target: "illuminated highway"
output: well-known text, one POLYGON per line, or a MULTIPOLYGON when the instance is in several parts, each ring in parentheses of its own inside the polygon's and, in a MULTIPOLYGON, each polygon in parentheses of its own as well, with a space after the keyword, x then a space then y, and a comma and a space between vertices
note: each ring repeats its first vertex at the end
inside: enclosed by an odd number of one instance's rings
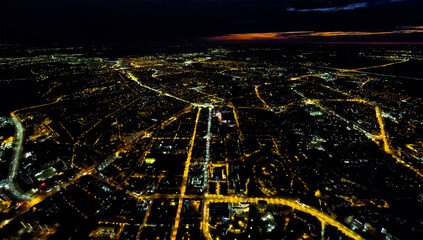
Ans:
POLYGON ((147 211, 146 212, 142 223, 140 227, 137 235, 137 239, 141 237, 142 232, 146 226, 147 225, 147 221, 151 211, 153 203, 154 200, 150 200, 147 211))
POLYGON ((176 239, 179 226, 181 210, 182 210, 183 201, 186 190, 190 165, 191 158, 196 136, 197 128, 200 115, 201 111, 202 108, 199 108, 195 122, 195 125, 193 130, 193 134, 190 142, 189 149, 186 160, 183 175, 181 188, 180 186, 180 195, 178 203, 177 213, 176 214, 174 226, 173 225, 171 239, 174 240, 176 239))
POLYGON ((198 107, 203 105, 196 104, 198 103, 193 103, 189 101, 173 95, 168 93, 166 93, 160 90, 153 88, 143 84, 139 81, 138 80, 132 73, 128 72, 129 77, 130 75, 131 80, 135 81, 136 83, 142 87, 158 93, 161 95, 165 96, 170 97, 177 100, 190 104, 193 106, 198 107))
POLYGON ((381 65, 371 66, 358 68, 352 69, 344 69, 338 68, 336 69, 342 72, 355 72, 367 69, 380 68, 381 68, 393 65, 398 64, 404 63, 409 61, 409 59, 407 58, 401 61, 389 63, 381 65))
POLYGON ((237 108, 230 102, 229 101, 228 106, 232 108, 234 117, 236 122, 239 133, 239 138, 242 142, 244 139, 244 137, 241 130, 239 119, 237 111, 237 108))
POLYGON ((210 107, 208 108, 209 112, 208 114, 207 129, 207 133, 205 137, 206 139, 206 154, 203 165, 203 193, 204 191, 206 195, 207 194, 207 190, 208 176, 209 167, 208 167, 210 159, 210 145, 211 135, 212 115, 212 107, 210 107))
POLYGON ((21 157, 23 145, 24 131, 24 129, 21 123, 15 115, 16 114, 12 113, 12 120, 14 124, 16 130, 15 141, 13 156, 13 160, 11 166, 9 170, 9 176, 8 174, 7 185, 11 194, 19 200, 25 200, 27 201, 32 199, 32 196, 22 191, 16 182, 15 179, 19 171, 19 164, 21 157))
POLYGON ((299 202, 298 200, 295 200, 283 198, 256 198, 254 197, 246 198, 227 196, 215 196, 209 195, 204 205, 203 211, 205 211, 205 216, 203 219, 203 232, 204 236, 208 239, 212 239, 208 228, 208 224, 209 214, 208 205, 211 203, 221 202, 228 203, 238 203, 245 202, 257 204, 259 200, 260 201, 265 201, 271 205, 281 205, 288 206, 296 210, 306 213, 319 219, 322 223, 330 225, 336 228, 347 236, 353 239, 360 240, 364 239, 361 236, 343 225, 330 216, 324 213, 319 210, 299 202))
POLYGON ((11 118, 16 131, 15 137, 14 150, 13 154, 11 167, 9 169, 9 174, 7 180, 7 186, 9 191, 13 196, 19 200, 24 200, 28 201, 33 199, 32 194, 24 193, 16 182, 15 179, 19 171, 19 165, 21 157, 23 145, 24 135, 25 130, 18 115, 17 116, 17 112, 25 110, 37 108, 46 106, 57 103, 61 100, 61 96, 54 101, 54 102, 22 108, 14 111, 10 113, 11 118))
POLYGON ((270 108, 268 104, 264 101, 265 100, 261 98, 263 97, 261 97, 259 92, 258 89, 260 86, 261 85, 256 85, 255 88, 255 92, 257 97, 263 104, 266 109, 269 109, 270 108))

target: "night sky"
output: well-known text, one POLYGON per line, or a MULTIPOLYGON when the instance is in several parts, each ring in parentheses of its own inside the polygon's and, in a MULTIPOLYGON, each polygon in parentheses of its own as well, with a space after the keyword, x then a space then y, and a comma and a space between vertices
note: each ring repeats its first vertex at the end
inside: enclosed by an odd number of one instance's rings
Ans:
POLYGON ((418 0, 254 0, 2 0, 0 4, 0 43, 126 43, 179 41, 205 39, 209 41, 222 41, 259 39, 293 42, 319 42, 324 41, 335 42, 339 41, 360 42, 374 41, 393 42, 423 42, 423 1, 418 0), (239 35, 248 33, 257 35, 239 35))

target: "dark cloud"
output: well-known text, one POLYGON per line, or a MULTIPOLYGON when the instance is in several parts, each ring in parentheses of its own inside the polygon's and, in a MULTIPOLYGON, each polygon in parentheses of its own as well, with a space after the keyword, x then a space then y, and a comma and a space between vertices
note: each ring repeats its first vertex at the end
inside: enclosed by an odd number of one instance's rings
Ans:
POLYGON ((297 9, 290 7, 291 8, 287 8, 287 11, 307 12, 327 12, 346 11, 355 10, 355 9, 368 7, 368 3, 366 2, 362 2, 360 3, 354 3, 343 6, 336 6, 328 7, 304 9, 297 9))
POLYGON ((333 1, 311 0, 300 0, 293 2, 292 6, 288 7, 286 11, 299 12, 331 12, 346 11, 350 11, 361 8, 383 6, 406 1, 413 2, 409 0, 369 0, 365 1, 361 0, 355 0, 333 1), (299 6, 297 7, 291 7, 293 6, 299 6))
POLYGON ((327 0, 292 0, 289 9, 293 11, 295 10, 304 12, 319 11, 326 11, 330 12, 335 11, 345 11, 352 10, 363 7, 370 7, 384 5, 388 5, 392 3, 405 2, 411 2, 416 0, 339 0, 335 1, 327 0))

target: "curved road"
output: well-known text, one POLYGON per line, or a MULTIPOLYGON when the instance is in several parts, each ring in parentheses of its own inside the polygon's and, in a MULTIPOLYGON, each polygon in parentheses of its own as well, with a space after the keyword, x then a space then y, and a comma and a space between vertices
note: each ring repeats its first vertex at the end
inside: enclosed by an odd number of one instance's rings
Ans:
POLYGON ((9 168, 9 175, 7 180, 7 184, 9 188, 9 191, 16 199, 29 201, 33 199, 32 195, 25 194, 19 186, 15 181, 15 178, 19 169, 19 165, 21 157, 24 134, 24 129, 21 123, 13 111, 11 114, 12 120, 16 130, 15 138, 14 151, 12 160, 11 165, 9 168))

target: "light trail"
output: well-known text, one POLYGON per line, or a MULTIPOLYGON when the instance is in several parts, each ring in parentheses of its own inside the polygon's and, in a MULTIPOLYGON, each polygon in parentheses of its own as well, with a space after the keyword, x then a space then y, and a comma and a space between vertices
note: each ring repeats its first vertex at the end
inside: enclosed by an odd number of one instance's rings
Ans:
POLYGON ((10 113, 10 114, 12 118, 14 117, 18 118, 19 122, 20 121, 22 120, 17 116, 16 115, 17 112, 25 110, 37 108, 46 106, 54 104, 59 102, 62 98, 63 97, 60 97, 55 100, 55 101, 48 103, 38 105, 27 107, 22 108, 14 111, 10 113))
POLYGON ((172 229, 172 233, 171 238, 172 240, 176 240, 178 228, 179 228, 180 216, 182 208, 184 196, 186 191, 187 182, 189 171, 190 163, 196 135, 198 124, 199 119, 201 111, 202 108, 199 108, 195 122, 195 124, 192 137, 190 143, 190 147, 188 152, 183 175, 182 181, 181 192, 179 198, 177 211, 174 225, 172 229))
POLYGON ((119 75, 123 81, 125 86, 130 89, 133 93, 138 95, 138 91, 137 93, 133 88, 129 87, 129 85, 128 85, 126 80, 120 73, 119 75))
POLYGON ((32 196, 25 193, 16 182, 15 179, 17 175, 19 169, 19 165, 22 153, 24 134, 25 129, 23 127, 21 122, 20 122, 18 116, 17 118, 13 112, 12 115, 12 121, 15 127, 16 131, 16 136, 14 139, 15 144, 12 159, 12 163, 9 169, 9 174, 7 180, 7 184, 9 187, 9 191, 13 196, 19 200, 24 200, 28 201, 33 199, 32 196))
POLYGON ((275 148, 277 155, 281 156, 281 154, 279 150, 278 145, 276 142, 275 138, 272 136, 272 140, 275 147, 275 148))
POLYGON ((143 231, 146 226, 148 217, 149 217, 152 207, 153 203, 154 200, 150 200, 150 202, 148 206, 148 210, 146 212, 142 223, 140 227, 138 232, 136 240, 137 238, 138 240, 141 236, 142 231, 143 231))
POLYGON ((407 58, 401 61, 379 65, 364 67, 353 69, 349 69, 335 68, 338 70, 342 72, 353 72, 367 69, 380 68, 392 65, 404 63, 409 61, 409 59, 407 58))
POLYGON ((360 85, 360 88, 363 88, 365 84, 366 84, 371 81, 374 81, 374 78, 370 78, 370 76, 367 80, 360 85))
POLYGON ((175 135, 172 140, 174 140, 171 142, 173 142, 177 139, 178 133, 182 124, 182 122, 180 122, 177 129, 176 128, 175 135))
POLYGON ((72 135, 68 130, 62 123, 62 122, 59 121, 59 123, 61 126, 67 133, 71 138, 73 142, 75 140, 73 136, 72 135))
POLYGON ((211 134, 212 114, 212 107, 209 107, 208 121, 207 128, 207 133, 205 137, 206 139, 206 155, 204 160, 203 173, 203 193, 204 191, 206 195, 207 194, 208 172, 208 166, 210 158, 210 146, 211 134))
POLYGON ((255 151, 250 153, 244 154, 241 158, 245 160, 245 158, 247 158, 254 154, 255 154, 261 151, 260 147, 259 149, 255 150, 255 151))
POLYGON ((267 110, 267 108, 263 107, 254 107, 244 106, 240 106, 236 108, 241 109, 254 109, 263 110, 267 110))
POLYGON ((177 134, 173 137, 151 137, 152 139, 159 140, 174 140, 172 141, 177 140, 188 140, 191 138, 189 137, 178 137, 177 134))
POLYGON ((266 109, 268 109, 271 107, 264 101, 266 100, 262 99, 259 93, 258 89, 260 86, 261 85, 256 85, 255 88, 255 92, 257 97, 263 104, 266 109))
POLYGON ((301 80, 302 78, 313 77, 319 77, 325 75, 323 74, 317 74, 311 73, 313 74, 301 75, 303 76, 293 77, 289 79, 292 81, 301 80))
POLYGON ((191 88, 194 90, 200 93, 209 97, 210 99, 211 100, 215 102, 225 102, 225 99, 215 96, 217 95, 207 93, 200 90, 196 88, 191 88))
POLYGON ((236 122, 238 130, 239 130, 239 138, 242 142, 244 139, 244 137, 241 130, 238 116, 236 107, 231 103, 233 102, 229 102, 228 105, 230 107, 233 109, 234 118, 236 122))
POLYGON ((207 200, 203 201, 202 216, 202 220, 201 227, 202 225, 203 236, 208 240, 213 240, 213 238, 211 236, 209 228, 209 224, 208 222, 210 209, 208 205, 209 205, 209 201, 207 200))
POLYGON ((378 106, 375 107, 376 115, 380 129, 380 134, 379 138, 382 139, 383 143, 383 150, 388 154, 392 156, 396 161, 396 162, 409 169, 413 171, 418 175, 423 178, 423 174, 421 171, 410 164, 401 159, 395 151, 392 151, 392 149, 389 143, 389 142, 386 131, 385 132, 385 127, 382 116, 382 113, 378 106))
POLYGON ((195 107, 208 107, 204 104, 194 103, 176 96, 168 93, 166 93, 161 90, 159 90, 143 84, 130 72, 128 72, 129 77, 130 75, 131 80, 135 81, 138 85, 142 87, 158 93, 161 95, 169 97, 189 104, 195 107))
POLYGON ((62 84, 56 84, 52 87, 45 93, 41 96, 43 98, 47 95, 55 88, 61 85, 62 84))
POLYGON ((379 107, 377 105, 375 108, 377 120, 379 124, 380 130, 380 136, 384 144, 384 151, 389 154, 392 153, 386 134, 383 120, 381 116, 381 112, 379 107))
POLYGON ((207 127, 206 144, 206 156, 203 168, 203 195, 202 200, 203 202, 201 214, 202 218, 201 228, 203 231, 206 226, 207 228, 207 224, 205 221, 206 217, 206 211, 208 211, 208 207, 206 210, 205 202, 207 198, 208 186, 208 166, 210 158, 210 145, 211 133, 212 113, 212 108, 209 108, 208 123, 207 127))

